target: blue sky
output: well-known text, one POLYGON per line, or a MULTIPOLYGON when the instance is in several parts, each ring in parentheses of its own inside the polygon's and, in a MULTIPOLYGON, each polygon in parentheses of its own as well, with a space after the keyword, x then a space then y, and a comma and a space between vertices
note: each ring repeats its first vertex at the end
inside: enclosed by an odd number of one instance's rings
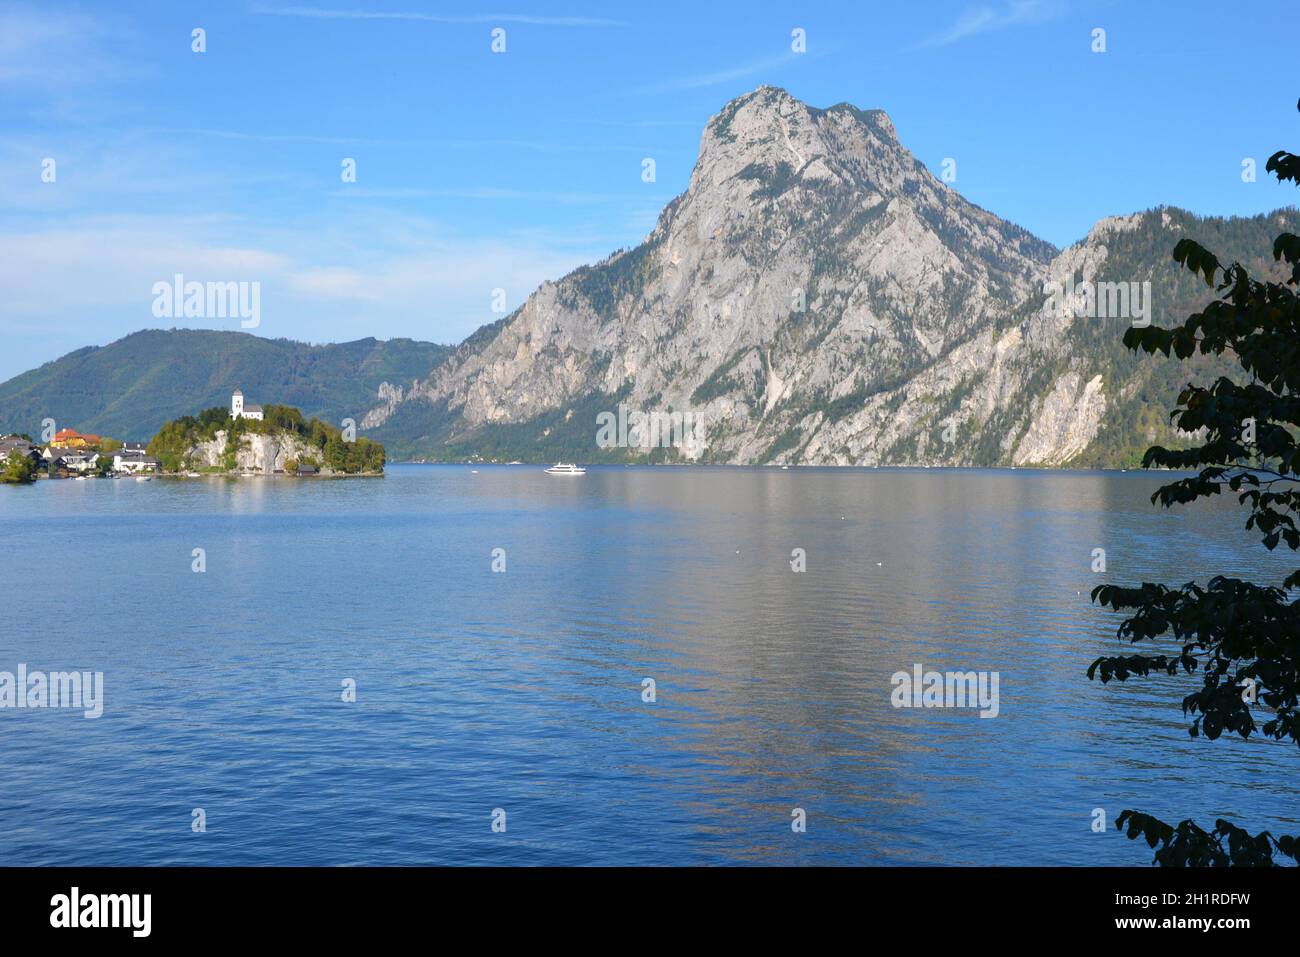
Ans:
POLYGON ((1285 5, 1062 0, 866 3, 566 3, 495 5, 392 0, 63 3, 0 3, 0 332, 0 380, 87 344, 102 344, 147 326, 239 327, 234 320, 158 320, 151 315, 152 284, 180 272, 188 279, 259 281, 263 290, 260 335, 318 342, 405 336, 453 343, 492 319, 492 290, 502 288, 512 309, 543 280, 642 240, 664 204, 686 187, 704 123, 729 99, 767 82, 819 107, 843 101, 888 111, 904 144, 936 173, 946 156, 957 160, 956 188, 974 202, 1061 246, 1081 238, 1098 218, 1166 203, 1212 214, 1252 214, 1297 202, 1262 171, 1275 149, 1300 147, 1294 48, 1300 9, 1285 5), (1244 157, 1258 160, 1258 182, 1242 183, 1244 157), (356 183, 339 179, 344 157, 356 159, 356 183), (791 52, 791 30, 806 31, 807 53, 791 52), (656 159, 657 182, 641 181, 645 157, 656 159), (1091 51, 1093 29, 1106 30, 1106 53, 1091 51), (195 27, 206 30, 206 53, 190 49, 195 27), (40 180, 45 158, 57 161, 55 183, 40 180), (505 53, 491 52, 494 28, 505 29, 505 53))

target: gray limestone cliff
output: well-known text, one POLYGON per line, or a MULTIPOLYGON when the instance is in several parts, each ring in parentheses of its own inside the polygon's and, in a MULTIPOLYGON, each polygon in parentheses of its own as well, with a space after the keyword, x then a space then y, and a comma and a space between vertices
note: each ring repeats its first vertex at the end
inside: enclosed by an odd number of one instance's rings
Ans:
POLYGON ((688 189, 664 209, 655 228, 640 245, 539 287, 516 312, 471 337, 422 381, 383 385, 361 424, 390 445, 439 458, 491 446, 543 458, 565 448, 587 461, 597 459, 596 414, 618 408, 687 414, 703 424, 704 443, 673 449, 669 459, 726 463, 1064 465, 1083 456, 1100 434, 1117 399, 1106 359, 1130 320, 1091 314, 1086 296, 1062 294, 1066 308, 1050 308, 1047 289, 1101 280, 1112 267, 1127 284, 1167 267, 1178 224, 1160 211, 1101 221, 1082 242, 1061 251, 973 204, 935 177, 899 141, 888 115, 843 104, 818 110, 775 88, 763 87, 730 103, 707 123, 688 189), (1108 263, 1108 243, 1134 234, 1153 247, 1147 261, 1126 246, 1122 264, 1108 263))

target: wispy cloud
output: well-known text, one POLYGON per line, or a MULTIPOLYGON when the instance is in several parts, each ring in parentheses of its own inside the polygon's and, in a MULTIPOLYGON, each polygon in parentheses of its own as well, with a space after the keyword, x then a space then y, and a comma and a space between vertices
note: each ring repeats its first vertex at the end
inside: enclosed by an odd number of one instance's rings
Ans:
MULTIPOLYGON (((151 314, 152 284, 178 273, 200 281, 256 280, 262 284, 263 324, 258 333, 314 341, 345 341, 376 332, 453 343, 498 316, 491 311, 493 289, 504 288, 513 308, 546 280, 558 278, 577 266, 603 257, 611 248, 607 237, 504 231, 490 239, 478 238, 419 216, 351 206, 312 219, 269 226, 231 215, 90 216, 21 230, 0 225, 0 288, 6 289, 5 346, 20 329, 27 338, 0 357, 0 380, 81 345, 105 342, 160 323, 151 314)), ((198 320, 174 324, 229 329, 229 322, 198 320)))
POLYGON ((0 84, 30 84, 48 87, 77 86, 137 75, 142 71, 127 67, 105 53, 105 47, 119 38, 117 28, 102 20, 85 15, 14 6, 0 11, 0 84))
POLYGON ((335 137, 299 134, 271 134, 222 129, 183 127, 144 127, 141 132, 169 134, 180 134, 236 140, 275 143, 303 143, 333 145, 353 145, 358 144, 381 145, 405 145, 405 141, 393 139, 375 139, 360 137, 335 137))
POLYGON ((626 195, 572 191, 531 191, 493 187, 461 187, 432 188, 410 187, 378 188, 350 187, 336 190, 333 195, 354 198, 377 199, 448 198, 476 200, 511 200, 549 202, 565 204, 593 204, 619 202, 630 198, 626 195))
MULTIPOLYGON (((269 133, 224 129, 189 127, 139 127, 138 132, 148 134, 178 135, 275 144, 318 144, 343 146, 362 145, 395 146, 420 146, 428 149, 481 151, 498 150, 526 151, 544 154, 557 154, 605 152, 624 152, 648 155, 652 147, 557 140, 552 142, 503 138, 462 139, 385 139, 356 136, 330 136, 309 134, 269 133)), ((654 154, 659 157, 676 151, 655 149, 654 154)), ((680 125, 697 126, 694 121, 680 125)), ((635 128, 635 124, 628 124, 629 128, 635 128)))
POLYGON ((421 11, 390 11, 344 10, 302 6, 274 7, 270 6, 255 6, 252 12, 265 15, 319 19, 384 20, 419 21, 446 24, 461 24, 512 23, 559 27, 625 26, 627 21, 581 16, 551 16, 506 13, 496 14, 454 15, 429 13, 421 11))
POLYGON ((631 120, 569 117, 556 117, 552 122, 580 125, 586 127, 601 127, 625 129, 648 129, 683 128, 698 129, 702 122, 698 119, 660 120, 651 119, 631 120))
POLYGON ((718 85, 759 74, 765 73, 790 63, 801 55, 790 52, 782 55, 730 68, 699 74, 678 77, 640 88, 634 92, 649 93, 675 92, 718 85))
POLYGON ((1062 17, 1066 11, 1064 0, 1011 0, 999 6, 984 5, 968 9, 952 24, 942 32, 919 43, 916 48, 937 47, 946 46, 974 36, 1016 26, 1044 23, 1062 17))
POLYGON ((204 152, 174 138, 160 137, 134 130, 113 131, 75 129, 14 134, 0 131, 0 219, 7 230, 25 221, 42 222, 75 212, 168 208, 191 210, 211 205, 221 208, 225 199, 248 189, 265 189, 283 197, 301 178, 283 164, 264 164, 254 168, 216 165, 206 161, 204 152), (45 157, 55 160, 56 182, 46 184, 40 176, 45 157))

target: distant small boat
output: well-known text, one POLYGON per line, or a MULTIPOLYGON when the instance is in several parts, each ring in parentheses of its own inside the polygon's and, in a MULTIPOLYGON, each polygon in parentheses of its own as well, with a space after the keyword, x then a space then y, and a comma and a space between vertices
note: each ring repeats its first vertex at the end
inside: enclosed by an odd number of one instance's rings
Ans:
POLYGON ((561 463, 557 464, 545 470, 547 474, 558 475, 571 476, 586 475, 586 469, 573 464, 561 463))
POLYGON ((148 482, 153 479, 149 476, 138 476, 134 479, 138 482, 148 482))

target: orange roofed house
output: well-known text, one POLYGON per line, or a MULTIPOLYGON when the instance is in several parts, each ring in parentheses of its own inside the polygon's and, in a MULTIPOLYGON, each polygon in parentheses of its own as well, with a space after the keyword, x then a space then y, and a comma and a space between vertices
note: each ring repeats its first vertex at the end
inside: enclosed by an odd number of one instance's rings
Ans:
POLYGON ((49 444, 57 448, 82 448, 92 446, 98 446, 101 441, 101 436, 90 434, 83 434, 71 429, 66 428, 57 432, 49 444))

